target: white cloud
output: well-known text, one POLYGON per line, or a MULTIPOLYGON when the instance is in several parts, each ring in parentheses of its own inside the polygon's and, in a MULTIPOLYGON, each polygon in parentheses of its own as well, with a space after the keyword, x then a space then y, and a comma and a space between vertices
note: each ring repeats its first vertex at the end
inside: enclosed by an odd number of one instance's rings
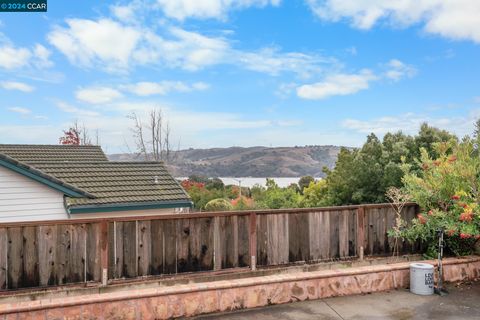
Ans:
POLYGON ((480 44, 480 1, 476 0, 404 0, 400 1, 384 0, 306 0, 312 10, 319 18, 329 21, 337 21, 345 19, 349 21, 353 27, 361 29, 369 29, 380 22, 384 22, 395 27, 407 27, 416 24, 422 24, 425 32, 442 36, 450 39, 471 40, 480 44))
POLYGON ((68 19, 66 27, 56 26, 47 37, 50 43, 67 56, 71 63, 83 67, 99 67, 109 72, 125 72, 134 65, 143 65, 152 64, 167 67, 178 67, 188 70, 194 71, 210 65, 222 62, 229 47, 228 42, 221 38, 208 37, 195 32, 191 32, 178 28, 167 28, 169 39, 159 36, 151 29, 137 26, 125 25, 109 19, 102 19, 97 21, 84 19, 68 19))
POLYGON ((65 27, 56 26, 47 37, 50 43, 66 56, 71 63, 77 66, 91 68, 99 68, 109 72, 118 73, 127 72, 134 66, 152 65, 167 68, 178 68, 190 71, 197 71, 213 65, 224 64, 234 65, 250 70, 275 75, 284 72, 290 72, 306 78, 313 74, 320 73, 325 65, 334 65, 338 63, 333 59, 324 57, 318 54, 308 54, 297 52, 281 52, 279 48, 269 47, 258 50, 248 51, 239 50, 232 47, 232 41, 222 36, 209 36, 177 27, 165 26, 160 34, 150 27, 104 19, 98 21, 83 19, 68 19, 65 27))
POLYGON ((324 99, 332 96, 341 95, 348 95, 356 93, 362 90, 368 89, 371 81, 377 80, 377 76, 374 75, 372 71, 365 69, 356 74, 337 74, 329 76, 323 81, 311 84, 303 85, 297 88, 297 94, 300 98, 307 99, 324 99))
POLYGON ((190 17, 199 18, 201 19, 210 18, 224 19, 230 10, 241 9, 254 6, 259 7, 264 7, 268 5, 278 6, 281 0, 202 0, 204 1, 196 0, 156 0, 159 6, 167 16, 180 20, 190 17))
POLYGON ((223 63, 227 61, 230 49, 230 45, 228 41, 221 37, 210 37, 194 32, 184 30, 176 27, 168 28, 170 39, 163 38, 150 30, 144 33, 144 43, 135 51, 134 56, 135 61, 140 64, 157 64, 171 68, 180 68, 191 71, 196 71, 212 65, 223 63))
POLYGON ((303 78, 307 78, 314 74, 321 73, 323 65, 332 65, 336 64, 336 60, 316 55, 311 55, 298 52, 281 52, 276 48, 269 47, 253 52, 247 52, 237 51, 238 63, 247 69, 274 75, 284 72, 292 72, 297 74, 303 78))
POLYGON ((122 94, 118 91, 112 88, 106 87, 92 87, 90 88, 83 88, 76 91, 75 95, 77 99, 83 102, 94 104, 103 104, 111 102, 117 99, 122 97, 122 94))
POLYGON ((48 41, 65 55, 72 64, 88 67, 92 67, 96 65, 104 65, 107 70, 115 72, 123 71, 129 67, 129 63, 133 52, 137 46, 142 36, 141 31, 129 26, 124 26, 119 23, 109 19, 101 19, 97 21, 82 19, 66 19, 67 27, 56 26, 47 36, 48 41))
POLYGON ((38 44, 36 44, 33 50, 33 53, 34 61, 31 63, 38 67, 49 67, 53 65, 53 63, 49 60, 51 53, 47 48, 42 45, 38 44))
POLYGON ((91 117, 96 117, 100 115, 100 113, 94 111, 78 108, 67 103, 60 101, 56 103, 56 104, 59 109, 64 112, 73 114, 78 117, 86 117, 84 116, 91 117))
POLYGON ((134 21, 135 19, 136 13, 135 11, 136 7, 133 2, 128 5, 116 5, 110 6, 110 9, 113 15, 118 19, 124 21, 134 21))
POLYGON ((13 46, 8 45, 0 46, 0 67, 9 70, 20 68, 28 65, 31 57, 31 53, 28 49, 24 48, 17 48, 13 46))
POLYGON ((37 69, 46 67, 50 67, 52 63, 49 59, 50 51, 40 44, 36 44, 32 49, 24 47, 16 47, 7 37, 0 33, 0 68, 8 70, 14 70, 26 67, 32 67, 37 69))
POLYGON ((27 84, 21 82, 11 81, 3 81, 5 82, 0 82, 0 87, 1 87, 6 90, 16 90, 24 92, 31 92, 35 89, 34 87, 27 84))
POLYGON ((417 71, 413 66, 409 65, 408 65, 397 59, 393 59, 388 62, 386 66, 388 70, 385 73, 385 77, 392 80, 397 81, 398 81, 404 78, 410 78, 416 75, 417 71))
POLYGON ((19 107, 11 107, 7 109, 12 112, 21 114, 22 115, 27 115, 31 113, 31 110, 27 108, 19 107))
POLYGON ((198 82, 191 84, 193 85, 186 84, 180 81, 163 81, 159 82, 140 82, 130 85, 122 86, 126 90, 140 96, 161 95, 165 95, 171 92, 190 92, 196 90, 200 91, 208 89, 209 85, 203 82, 198 82))
POLYGON ((342 123, 342 127, 364 134, 374 133, 381 136, 389 132, 394 132, 401 131, 408 134, 415 134, 419 129, 422 123, 427 122, 429 125, 453 132, 462 137, 473 132, 474 122, 480 113, 480 110, 473 110, 469 115, 454 117, 435 117, 431 115, 418 114, 414 113, 407 113, 394 116, 388 116, 376 118, 368 120, 350 119, 345 119, 342 123))

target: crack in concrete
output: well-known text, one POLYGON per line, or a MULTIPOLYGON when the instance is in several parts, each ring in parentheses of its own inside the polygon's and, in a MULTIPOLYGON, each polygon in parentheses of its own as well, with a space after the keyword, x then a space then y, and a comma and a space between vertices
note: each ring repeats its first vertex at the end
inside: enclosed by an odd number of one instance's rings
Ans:
POLYGON ((322 301, 334 312, 335 312, 340 319, 345 320, 332 306, 330 306, 326 300, 322 301))

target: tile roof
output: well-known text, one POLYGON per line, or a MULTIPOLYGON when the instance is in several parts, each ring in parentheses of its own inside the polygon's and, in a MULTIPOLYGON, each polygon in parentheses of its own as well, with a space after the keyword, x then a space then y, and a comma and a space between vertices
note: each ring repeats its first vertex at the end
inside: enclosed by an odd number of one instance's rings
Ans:
POLYGON ((111 207, 160 204, 170 205, 187 206, 191 205, 191 199, 175 179, 170 175, 162 162, 117 162, 109 161, 99 146, 44 145, 0 145, 0 160, 4 158, 25 169, 79 192, 81 196, 66 196, 65 201, 67 209, 80 208, 111 207))
POLYGON ((179 184, 168 172, 162 162, 72 162, 62 163, 47 162, 43 163, 35 163, 35 167, 45 173, 67 182, 95 196, 95 198, 79 198, 67 197, 66 202, 68 207, 95 205, 152 202, 171 202, 180 201, 191 202, 190 198, 179 184))
POLYGON ((100 146, 89 146, 67 145, 26 145, 4 144, 0 144, 0 153, 7 155, 21 162, 27 163, 31 164, 35 162, 56 161, 71 161, 80 162, 103 161, 108 161, 107 157, 104 153, 100 146))
POLYGON ((93 198, 93 195, 67 182, 45 173, 32 166, 0 153, 0 164, 9 168, 17 172, 28 176, 33 179, 46 184, 66 194, 74 195, 78 197, 84 197, 93 198))

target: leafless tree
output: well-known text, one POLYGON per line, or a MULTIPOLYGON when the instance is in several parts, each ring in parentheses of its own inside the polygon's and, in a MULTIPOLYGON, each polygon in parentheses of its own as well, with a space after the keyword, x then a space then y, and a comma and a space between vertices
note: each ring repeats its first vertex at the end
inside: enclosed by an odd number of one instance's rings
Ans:
POLYGON ((172 154, 171 135, 171 130, 169 122, 166 121, 160 108, 154 108, 149 112, 148 123, 146 124, 142 121, 138 114, 134 112, 127 117, 132 120, 133 126, 131 129, 135 143, 136 153, 144 158, 145 160, 162 161, 168 162, 173 160, 172 154))
POLYGON ((405 192, 401 189, 394 187, 390 187, 386 193, 386 197, 389 201, 396 214, 395 224, 392 228, 391 234, 393 235, 394 239, 393 256, 399 256, 399 241, 401 238, 401 231, 405 225, 405 221, 403 219, 401 215, 402 211, 406 204, 411 201, 411 196, 405 192))

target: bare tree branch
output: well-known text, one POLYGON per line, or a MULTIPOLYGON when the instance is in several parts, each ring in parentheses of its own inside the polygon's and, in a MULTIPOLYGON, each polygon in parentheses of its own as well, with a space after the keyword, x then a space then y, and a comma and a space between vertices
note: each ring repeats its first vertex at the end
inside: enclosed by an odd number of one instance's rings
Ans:
POLYGON ((154 108, 149 112, 148 125, 144 125, 138 115, 133 113, 127 117, 133 121, 133 126, 131 129, 136 146, 137 154, 142 155, 147 160, 171 162, 172 158, 171 133, 171 128, 169 122, 166 122, 161 109, 159 108, 154 108))

